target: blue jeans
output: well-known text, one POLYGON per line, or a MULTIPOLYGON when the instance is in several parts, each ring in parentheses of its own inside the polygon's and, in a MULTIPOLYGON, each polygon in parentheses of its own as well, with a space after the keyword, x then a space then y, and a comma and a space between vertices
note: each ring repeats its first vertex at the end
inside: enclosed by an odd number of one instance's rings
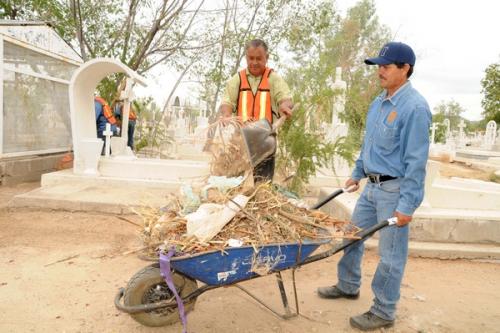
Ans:
MULTIPOLYGON (((408 225, 400 227, 394 225, 386 227, 380 230, 379 247, 380 260, 372 282, 372 290, 375 296, 370 311, 380 317, 387 320, 395 320, 396 305, 400 297, 400 287, 408 255, 408 225)), ((370 227, 388 218, 392 217, 397 206, 399 198, 400 179, 396 179, 377 184, 368 182, 356 205, 352 218, 353 223, 363 229, 370 227)), ((364 242, 359 242, 345 249, 344 254, 338 264, 338 282, 337 287, 345 293, 353 294, 358 292, 361 284, 361 262, 364 250, 364 242)))
POLYGON ((133 151, 134 147, 134 134, 136 121, 134 120, 129 120, 128 127, 128 131, 127 133, 128 137, 127 146, 129 146, 133 151))

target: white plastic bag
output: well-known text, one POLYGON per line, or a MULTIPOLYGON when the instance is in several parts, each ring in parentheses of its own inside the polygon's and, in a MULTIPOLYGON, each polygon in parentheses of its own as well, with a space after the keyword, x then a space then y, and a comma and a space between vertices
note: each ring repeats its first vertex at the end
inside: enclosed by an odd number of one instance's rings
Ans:
POLYGON ((225 225, 232 219, 241 208, 245 207, 248 202, 249 197, 240 194, 232 199, 235 202, 229 201, 223 205, 207 203, 201 205, 196 212, 186 215, 185 217, 187 221, 187 236, 194 236, 201 242, 205 243, 209 241, 220 232, 225 225))

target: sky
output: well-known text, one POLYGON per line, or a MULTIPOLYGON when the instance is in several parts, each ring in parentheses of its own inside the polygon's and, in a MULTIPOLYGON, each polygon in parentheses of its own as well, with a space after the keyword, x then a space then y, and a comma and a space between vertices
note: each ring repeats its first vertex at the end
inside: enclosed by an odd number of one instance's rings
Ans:
MULTIPOLYGON (((389 27, 395 35, 393 40, 404 42, 412 47, 417 57, 414 73, 411 80, 413 85, 427 100, 432 111, 440 102, 457 101, 465 110, 463 116, 470 120, 480 120, 482 111, 481 102, 482 98, 480 81, 485 75, 485 69, 490 65, 500 61, 500 0, 477 0, 473 1, 445 0, 375 0, 378 15, 381 23, 389 27)), ((174 72, 165 74, 164 69, 162 75, 151 79, 150 87, 145 91, 156 96, 165 96, 157 99, 161 106, 166 97, 168 89, 172 87, 177 77, 174 72)), ((339 9, 344 12, 355 4, 356 0, 337 0, 339 9)), ((176 95, 193 97, 193 90, 186 84, 180 86, 176 95)))
MULTIPOLYGON (((465 110, 463 116, 470 120, 480 120, 482 111, 481 102, 482 98, 480 81, 484 78, 486 69, 489 65, 500 61, 500 1, 494 0, 456 1, 446 0, 376 0, 377 12, 380 22, 388 26, 395 35, 394 40, 404 42, 412 47, 417 57, 414 74, 411 80, 413 85, 427 100, 432 109, 442 101, 456 100, 465 110)), ((345 9, 352 6, 355 0, 337 0, 340 8, 345 9)))

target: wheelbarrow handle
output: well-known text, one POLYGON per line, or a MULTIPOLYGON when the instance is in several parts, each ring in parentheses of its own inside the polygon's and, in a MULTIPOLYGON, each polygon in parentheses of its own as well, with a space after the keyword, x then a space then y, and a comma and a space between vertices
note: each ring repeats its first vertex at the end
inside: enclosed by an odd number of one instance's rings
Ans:
POLYGON ((329 250, 309 257, 304 260, 300 265, 302 265, 320 260, 331 256, 358 242, 363 241, 371 236, 376 232, 388 226, 397 225, 397 217, 393 217, 376 224, 369 228, 363 230, 356 235, 359 239, 346 240, 339 245, 329 250))
POLYGON ((339 195, 345 192, 352 192, 355 188, 357 186, 353 185, 347 188, 342 188, 335 191, 329 195, 329 196, 312 206, 311 209, 318 209, 320 208, 333 199, 339 195))

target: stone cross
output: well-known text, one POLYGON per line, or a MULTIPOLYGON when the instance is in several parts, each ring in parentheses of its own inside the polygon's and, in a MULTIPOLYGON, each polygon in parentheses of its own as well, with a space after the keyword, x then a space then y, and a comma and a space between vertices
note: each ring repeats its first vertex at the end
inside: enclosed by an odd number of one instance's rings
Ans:
POLYGON ((342 68, 337 66, 335 76, 335 80, 331 87, 336 94, 334 101, 332 112, 332 116, 331 123, 333 125, 337 125, 341 123, 339 118, 339 114, 343 112, 345 107, 347 83, 341 79, 342 72, 342 68))
POLYGON ((113 133, 111 130, 111 125, 108 123, 106 123, 106 128, 103 132, 103 134, 105 137, 105 156, 108 157, 110 156, 110 139, 113 135, 113 133))
POLYGON ((133 88, 133 80, 127 76, 124 89, 120 92, 120 97, 123 101, 123 104, 121 117, 122 121, 121 130, 121 136, 124 140, 124 142, 128 142, 128 125, 129 121, 130 105, 131 101, 135 98, 132 88, 133 88))
POLYGON ((495 144, 496 136, 497 133, 496 132, 497 126, 495 121, 492 120, 487 123, 485 137, 485 145, 487 146, 491 146, 495 144))
POLYGON ((431 134, 431 144, 434 144, 435 142, 435 132, 438 127, 438 123, 432 123, 431 130, 432 131, 431 134))
POLYGON ((459 141, 461 144, 464 140, 464 127, 465 129, 466 125, 463 119, 462 118, 458 126, 459 128, 459 141))
POLYGON ((450 122, 448 118, 446 118, 445 120, 444 118, 443 125, 446 126, 446 131, 445 138, 447 139, 449 138, 451 133, 450 130, 450 122))

